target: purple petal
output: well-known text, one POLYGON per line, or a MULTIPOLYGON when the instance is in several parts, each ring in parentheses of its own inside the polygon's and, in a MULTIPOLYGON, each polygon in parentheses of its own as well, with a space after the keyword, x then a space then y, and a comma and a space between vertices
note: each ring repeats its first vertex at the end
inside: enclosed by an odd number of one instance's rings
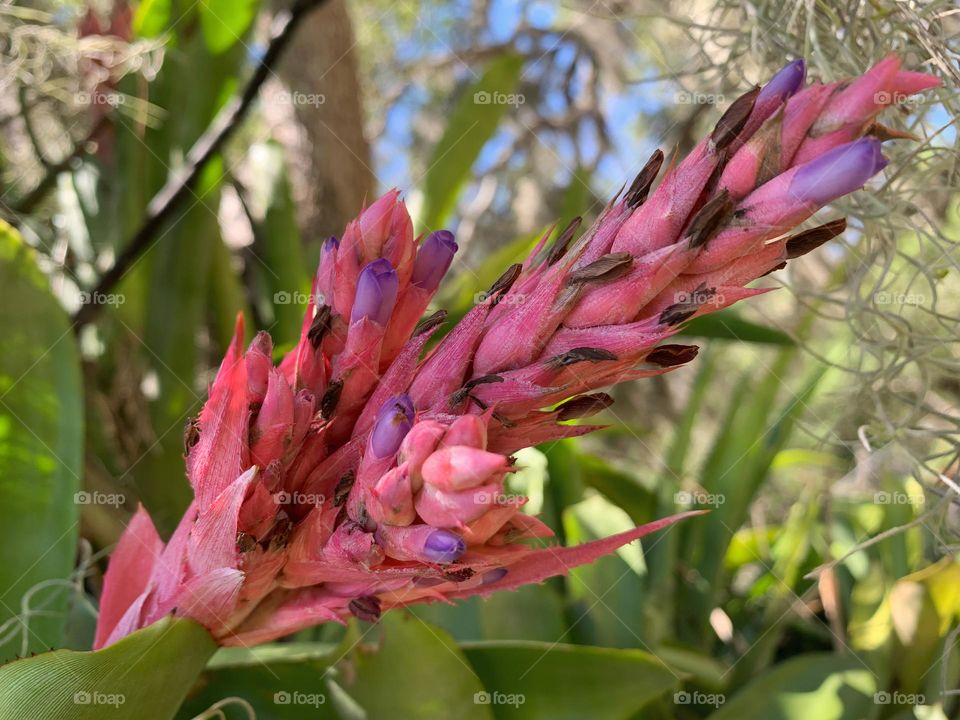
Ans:
POLYGON ((436 290, 450 265, 454 255, 458 248, 453 233, 447 230, 440 230, 429 235, 420 245, 415 261, 411 279, 412 284, 430 291, 436 290))
POLYGON ((398 290, 398 280, 396 272, 388 260, 381 258, 368 263, 359 274, 353 308, 351 314, 351 323, 355 323, 365 317, 381 325, 386 325, 394 308, 398 290))
POLYGON ((374 454, 379 458, 385 458, 395 454, 398 450, 402 441, 412 426, 415 414, 412 402, 408 395, 399 395, 390 399, 383 405, 378 413, 371 436, 371 443, 374 454))
POLYGON ((456 534, 446 530, 436 530, 428 536, 424 544, 424 555, 428 560, 438 563, 447 563, 454 562, 462 556, 466 548, 464 540, 456 534))
POLYGON ((820 206, 862 187, 868 179, 885 167, 887 161, 881 153, 881 141, 871 138, 864 138, 859 140, 840 146, 801 166, 790 183, 789 192, 799 201, 820 206))
POLYGON ((780 102, 788 98, 798 91, 804 82, 806 69, 804 59, 798 59, 788 64, 775 74, 771 79, 762 89, 756 99, 756 104, 761 105, 770 100, 775 98, 780 102))

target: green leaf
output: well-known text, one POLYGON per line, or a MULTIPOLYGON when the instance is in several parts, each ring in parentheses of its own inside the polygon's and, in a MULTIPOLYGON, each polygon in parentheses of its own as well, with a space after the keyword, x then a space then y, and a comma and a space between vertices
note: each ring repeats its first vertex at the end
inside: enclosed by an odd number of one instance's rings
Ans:
POLYGON ((134 33, 140 37, 158 37, 168 26, 170 21, 172 6, 172 0, 143 0, 137 8, 133 21, 134 33))
POLYGON ((743 319, 734 310, 725 309, 717 312, 695 318, 686 324, 679 334, 683 335, 782 346, 794 346, 795 342, 791 337, 782 331, 757 324, 743 319))
POLYGON ((872 672, 857 658, 818 653, 798 656, 775 667, 752 681, 716 712, 709 716, 711 720, 739 720, 744 717, 753 720, 806 720, 811 717, 820 720, 859 720, 869 716, 874 709, 875 679, 872 672))
POLYGON ((101 720, 139 718, 166 720, 172 717, 199 673, 217 646, 204 627, 187 619, 166 618, 124 638, 113 645, 95 652, 60 650, 13 662, 0 668, 0 720, 20 720, 25 717, 48 718, 69 718, 73 720, 101 720))
MULTIPOLYGON (((220 648, 203 671, 197 686, 184 703, 176 717, 186 720, 198 716, 212 706, 229 698, 239 698, 253 709, 258 720, 337 717, 330 699, 326 679, 332 665, 341 657, 342 649, 337 643, 281 643, 250 648, 220 648)), ((234 701, 222 707, 227 718, 249 718, 241 702, 234 701)))
POLYGON ((487 706, 475 703, 475 696, 484 690, 474 671, 450 636, 441 629, 430 625, 403 611, 387 613, 381 620, 382 640, 377 648, 359 643, 347 662, 348 671, 337 681, 366 714, 367 720, 392 720, 396 718, 486 720, 492 717, 487 706))
POLYGON ((437 144, 429 160, 424 181, 424 208, 419 221, 428 230, 439 229, 451 214, 462 187, 468 178, 473 165, 487 141, 492 137, 509 105, 504 101, 513 91, 517 83, 524 60, 521 56, 509 54, 491 60, 479 81, 466 89, 453 109, 443 135, 437 144))
MULTIPOLYGON (((631 543, 620 548, 613 554, 600 558, 592 563, 572 569, 567 581, 568 595, 574 603, 572 637, 577 643, 618 647, 636 647, 644 644, 644 625, 637 601, 643 590, 642 578, 646 571, 642 547, 637 543, 631 543)), ((593 496, 566 509, 563 514, 563 524, 567 545, 578 545, 630 529, 636 524, 625 511, 598 495, 593 496)))
POLYGON ((255 17, 259 6, 258 0, 201 0, 200 9, 201 26, 205 43, 210 52, 216 55, 228 50, 241 40, 255 17))
POLYGON ((4 289, 0 306, 0 327, 4 327, 4 349, 0 363, 0 519, 5 539, 0 548, 0 626, 22 611, 27 591, 37 590, 29 603, 30 609, 43 611, 28 619, 24 633, 13 633, 13 641, 0 647, 0 660, 62 645, 67 595, 52 584, 40 590, 39 584, 66 580, 73 566, 78 534, 78 507, 75 500, 83 464, 83 399, 79 358, 67 316, 49 290, 47 278, 37 268, 35 254, 8 224, 0 222, 0 285, 4 289))
POLYGON ((680 679, 665 664, 652 655, 639 650, 626 650, 537 642, 485 642, 462 644, 462 649, 486 687, 486 696, 477 699, 491 701, 490 707, 496 718, 561 720, 565 719, 618 720, 631 717, 649 701, 676 688, 680 679))
POLYGON ((276 343, 298 341, 306 305, 306 297, 310 290, 310 275, 305 268, 314 266, 305 261, 296 217, 296 213, 282 147, 274 142, 255 144, 248 153, 252 170, 249 197, 242 198, 250 218, 255 238, 254 248, 255 258, 252 268, 262 280, 266 304, 272 314, 273 324, 270 331, 276 343))

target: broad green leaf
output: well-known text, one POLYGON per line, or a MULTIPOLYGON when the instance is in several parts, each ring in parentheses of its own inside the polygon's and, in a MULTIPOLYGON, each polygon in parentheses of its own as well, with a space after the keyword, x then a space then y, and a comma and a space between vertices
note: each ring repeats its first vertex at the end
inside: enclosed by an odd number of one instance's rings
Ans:
POLYGON ((347 668, 338 679, 338 683, 363 710, 368 720, 393 720, 397 718, 416 718, 423 720, 458 718, 465 720, 488 720, 491 716, 489 708, 474 701, 483 690, 480 680, 457 646, 446 632, 403 611, 387 613, 381 620, 382 638, 377 647, 360 642, 345 663, 347 668))
POLYGON ((509 101, 519 78, 524 59, 518 55, 506 54, 491 61, 478 81, 466 89, 453 109, 444 132, 429 159, 424 180, 424 209, 418 223, 428 230, 440 229, 450 216, 461 189, 483 147, 495 132, 503 115, 510 106, 509 101))
MULTIPOLYGON (((656 507, 655 514, 659 517, 668 515, 676 509, 676 491, 681 485, 686 469, 695 426, 710 389, 716 368, 716 349, 711 342, 704 349, 697 361, 699 365, 687 402, 672 435, 664 461, 664 467, 657 483, 656 507)), ((673 624, 677 601, 677 582, 676 571, 682 535, 678 533, 666 533, 646 551, 649 571, 645 579, 645 589, 648 595, 643 607, 649 637, 656 642, 672 640, 669 630, 673 624)))
POLYGON ((679 677, 659 659, 641 650, 627 650, 536 642, 486 642, 482 643, 465 643, 461 646, 486 688, 485 695, 477 699, 490 701, 489 707, 497 718, 570 720, 620 720, 631 717, 649 701, 675 689, 679 683, 679 677))
POLYGON ((273 322, 270 332, 276 343, 298 341, 310 286, 310 277, 304 257, 287 170, 283 157, 283 148, 274 142, 256 144, 250 149, 249 158, 252 167, 249 197, 244 199, 251 219, 255 240, 253 248, 254 255, 252 269, 262 281, 265 295, 265 303, 270 309, 273 322))
POLYGON ((206 46, 212 54, 220 54, 228 50, 241 40, 255 17, 259 6, 258 0, 201 0, 200 9, 201 26, 206 46))
POLYGON ((343 648, 337 643, 281 643, 249 648, 221 648, 212 658, 176 716, 184 720, 193 718, 219 703, 227 719, 249 718, 245 703, 251 707, 259 720, 336 717, 327 682, 332 665, 341 657, 343 648))
POLYGON ((630 516, 634 524, 640 525, 652 521, 656 516, 656 496, 654 492, 641 484, 636 477, 619 469, 595 455, 576 451, 575 458, 580 468, 583 482, 601 493, 630 516))
MULTIPOLYGON (((567 581, 568 594, 574 605, 572 616, 572 639, 583 644, 619 647, 636 647, 644 645, 645 630, 642 616, 637 603, 643 592, 642 577, 646 570, 642 550, 639 543, 631 543, 620 548, 613 554, 603 557, 592 563, 572 569, 567 581)), ((589 498, 564 510, 563 521, 567 545, 575 545, 588 542, 630 529, 636 523, 620 508, 598 495, 589 498)))
POLYGON ((35 254, 8 224, 0 222, 0 285, 2 289, 0 325, 4 330, 4 349, 0 363, 0 515, 5 540, 0 551, 0 635, 11 638, 0 647, 0 660, 62 645, 67 595, 57 582, 67 580, 74 563, 78 533, 78 498, 83 462, 83 400, 79 356, 67 316, 49 290, 48 281, 37 268, 35 254), (36 612, 19 631, 11 617, 26 612, 36 612))
POLYGON ((730 396, 728 411, 701 470, 700 483, 705 492, 701 499, 714 506, 710 513, 683 531, 683 557, 697 569, 700 581, 686 590, 693 603, 683 603, 683 610, 689 615, 682 625, 693 635, 703 639, 702 629, 711 609, 715 606, 727 585, 722 581, 724 557, 734 533, 745 522, 751 502, 766 477, 773 459, 788 441, 796 417, 806 408, 826 369, 818 367, 798 391, 792 393, 780 411, 775 411, 795 349, 789 348, 781 351, 769 369, 758 377, 755 370, 747 370, 730 396))
POLYGON ((166 720, 173 717, 187 692, 216 648, 216 644, 204 628, 191 620, 166 618, 124 638, 113 645, 95 652, 59 650, 10 663, 0 668, 0 720, 21 720, 25 718, 68 718, 72 720, 126 720, 130 718, 147 718, 151 720, 166 720))
POLYGON ((796 343, 790 336, 779 330, 754 323, 744 319, 735 311, 731 309, 725 309, 693 319, 680 331, 679 335, 702 337, 783 346, 792 346, 796 343))
MULTIPOLYGON (((150 395, 150 419, 155 439, 144 449, 143 456, 124 479, 132 481, 162 536, 171 533, 192 496, 183 465, 182 429, 188 417, 197 413, 205 398, 208 364, 215 369, 224 348, 214 345, 202 356, 198 340, 206 331, 209 309, 211 268, 217 243, 222 244, 218 219, 220 187, 225 175, 223 160, 218 156, 208 163, 183 208, 131 272, 142 285, 144 314, 141 322, 131 328, 147 380, 155 393, 150 395)), ((230 94, 245 49, 241 46, 211 58, 200 34, 178 25, 177 52, 168 54, 156 81, 151 86, 151 99, 171 112, 162 127, 148 130, 143 141, 151 147, 149 173, 157 188, 169 178, 171 159, 179 159, 204 131, 230 94)))
POLYGON ((823 653, 798 656, 776 666, 747 685, 731 698, 716 712, 709 716, 710 720, 806 720, 813 718, 820 720, 860 720, 869 716, 874 707, 875 679, 872 672, 857 658, 823 653))
POLYGON ((143 0, 138 6, 133 19, 133 29, 135 34, 140 37, 157 37, 166 29, 170 21, 172 6, 172 0, 143 0))
POLYGON ((218 347, 227 347, 234 335, 237 314, 242 312, 248 324, 251 316, 242 284, 234 267, 230 250, 223 242, 212 243, 210 267, 210 276, 208 282, 210 317, 212 332, 218 347))

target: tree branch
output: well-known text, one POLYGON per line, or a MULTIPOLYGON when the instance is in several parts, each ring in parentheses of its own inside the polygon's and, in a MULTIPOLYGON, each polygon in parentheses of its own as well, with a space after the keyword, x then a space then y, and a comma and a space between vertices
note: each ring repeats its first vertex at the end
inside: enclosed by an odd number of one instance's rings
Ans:
MULTIPOLYGON (((275 17, 269 45, 262 59, 241 93, 233 98, 220 112, 190 150, 183 171, 170 178, 149 203, 144 221, 112 265, 102 276, 89 297, 96 298, 109 293, 144 252, 187 197, 206 166, 238 128, 267 78, 291 40, 299 24, 306 15, 323 4, 327 0, 296 0, 289 10, 280 13, 275 17)), ((74 329, 78 330, 95 319, 103 304, 93 302, 82 305, 74 317, 74 329)))

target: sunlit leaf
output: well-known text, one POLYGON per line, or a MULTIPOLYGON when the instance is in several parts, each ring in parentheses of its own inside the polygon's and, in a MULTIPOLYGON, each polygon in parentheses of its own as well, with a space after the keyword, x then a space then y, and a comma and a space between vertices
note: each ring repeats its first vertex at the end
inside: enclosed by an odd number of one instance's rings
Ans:
POLYGON ((23 718, 69 718, 73 720, 125 720, 131 718, 166 720, 173 717, 183 698, 216 648, 214 641, 203 627, 189 620, 166 618, 126 637, 114 644, 96 652, 82 652, 59 650, 10 663, 0 668, 0 719, 17 720, 23 718))
POLYGON ((62 644, 67 595, 55 582, 67 580, 74 563, 78 533, 78 502, 83 460, 83 399, 79 359, 74 336, 65 313, 50 292, 48 281, 37 268, 35 254, 9 225, 0 222, 0 325, 4 330, 4 350, 0 364, 0 517, 5 541, 0 546, 0 624, 4 641, 0 648, 0 659, 56 647, 62 644), (26 612, 36 612, 25 619, 25 626, 5 625, 14 615, 26 612))

